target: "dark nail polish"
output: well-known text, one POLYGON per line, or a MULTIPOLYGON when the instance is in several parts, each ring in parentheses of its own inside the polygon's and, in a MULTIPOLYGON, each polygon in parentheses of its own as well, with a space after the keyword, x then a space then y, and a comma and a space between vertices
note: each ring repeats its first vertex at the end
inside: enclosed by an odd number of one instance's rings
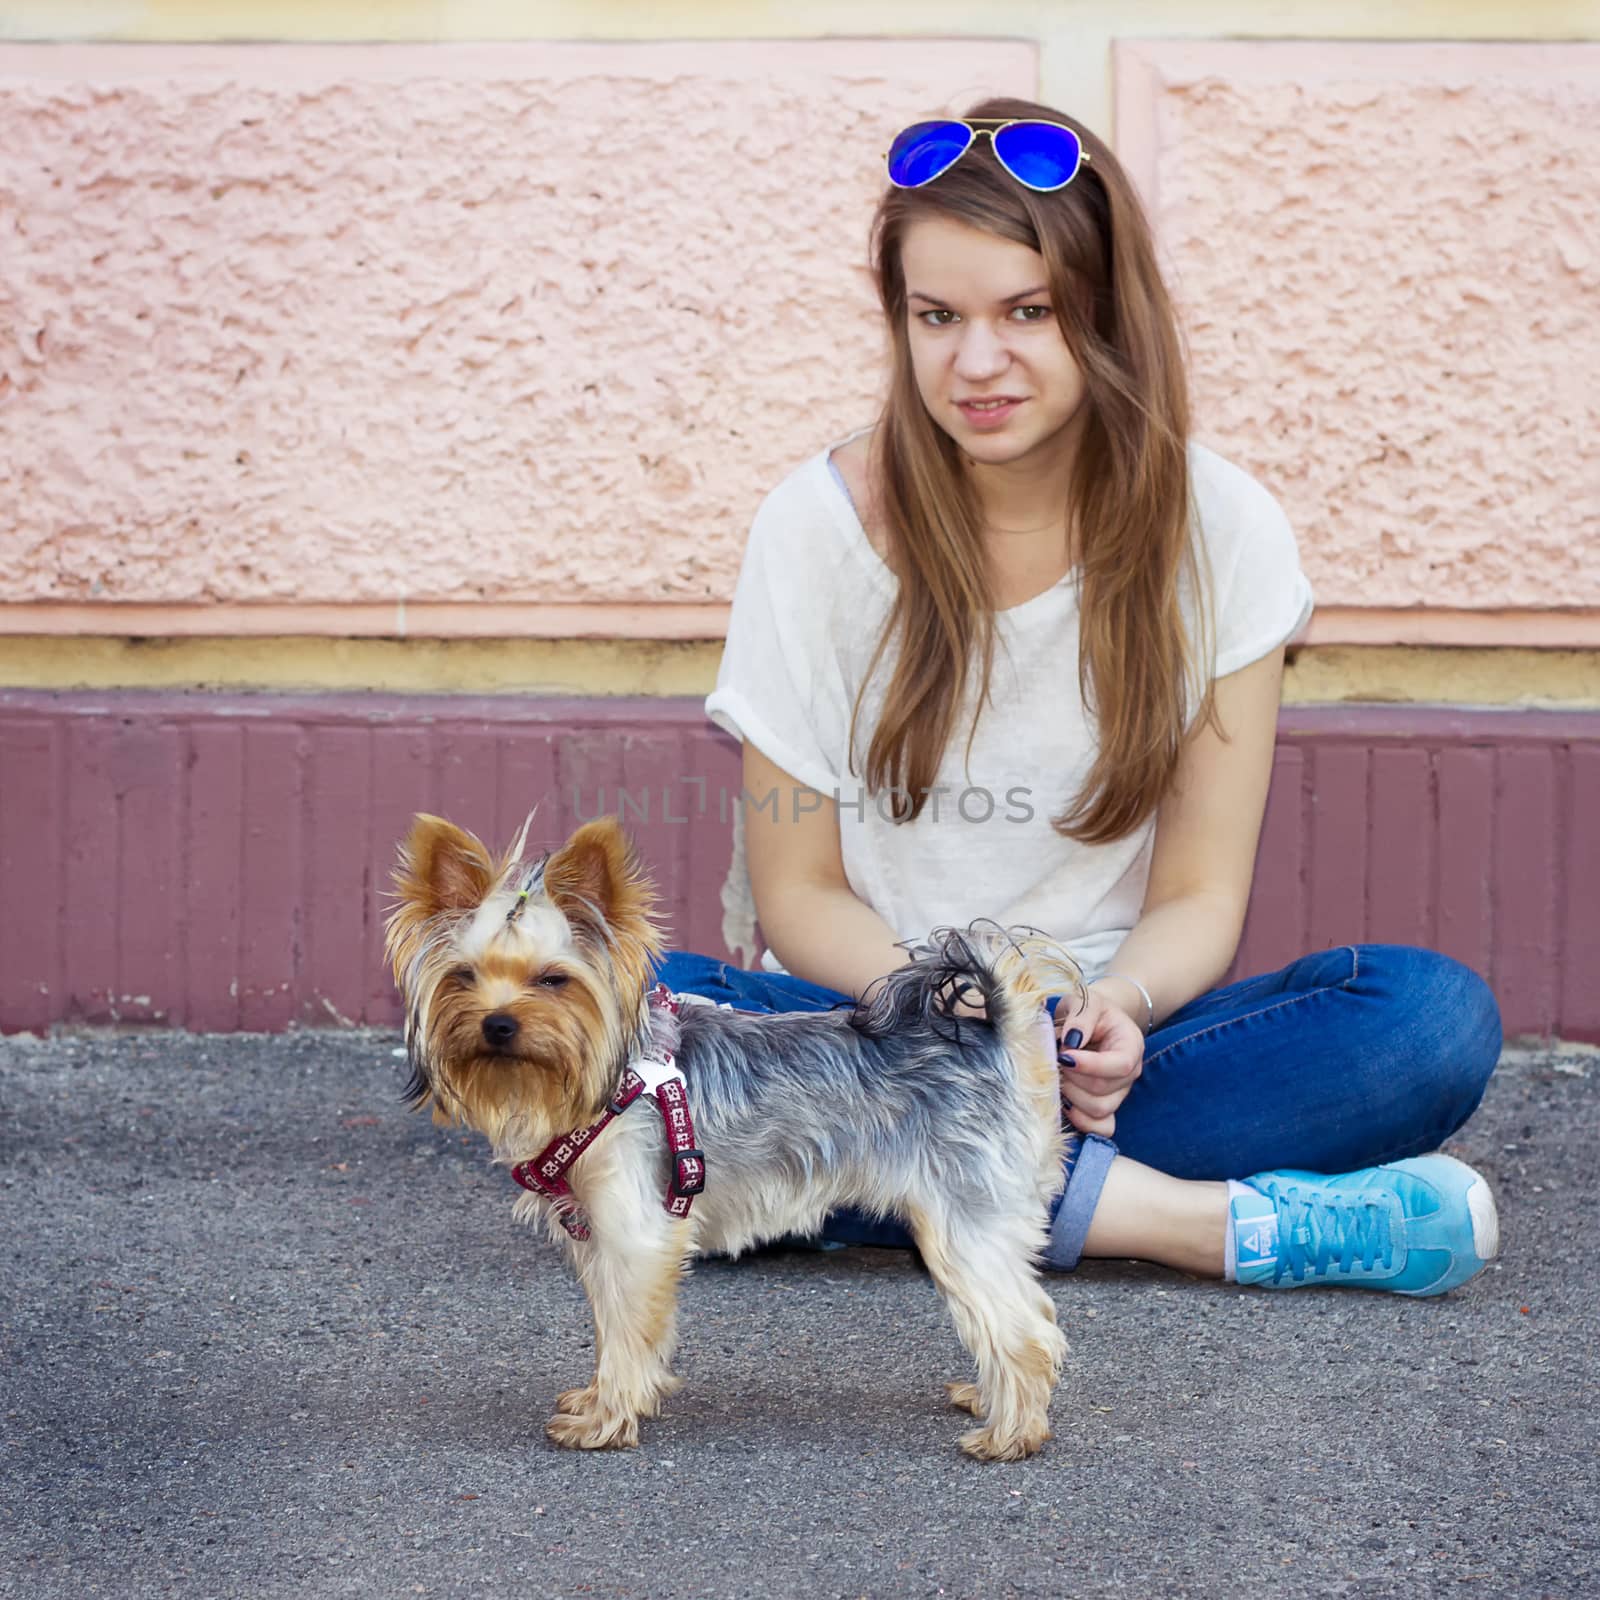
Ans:
POLYGON ((1063 1042, 1065 1048, 1069 1050, 1079 1047, 1083 1041, 1083 1036, 1081 1030, 1074 1028, 1067 1033, 1063 1042))
POLYGON ((1063 1053, 1057 1057, 1060 1064, 1070 1069, 1076 1069, 1077 1064, 1075 1060, 1072 1056, 1063 1053))

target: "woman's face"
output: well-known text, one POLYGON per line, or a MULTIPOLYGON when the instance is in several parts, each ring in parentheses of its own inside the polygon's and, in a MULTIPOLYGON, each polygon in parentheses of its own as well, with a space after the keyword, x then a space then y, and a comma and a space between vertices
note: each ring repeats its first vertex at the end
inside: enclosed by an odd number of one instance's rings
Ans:
POLYGON ((909 346, 918 389, 929 414, 973 460, 988 465, 1007 465, 1062 444, 1064 431, 1080 412, 1085 392, 1083 376, 1066 343, 1050 295, 1043 258, 1031 248, 948 218, 932 216, 913 221, 902 238, 901 261, 906 286, 909 346))

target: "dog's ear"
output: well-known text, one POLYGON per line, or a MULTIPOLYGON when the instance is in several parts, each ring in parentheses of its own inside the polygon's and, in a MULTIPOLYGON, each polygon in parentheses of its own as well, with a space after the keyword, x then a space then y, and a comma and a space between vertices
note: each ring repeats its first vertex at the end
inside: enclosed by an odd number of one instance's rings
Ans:
POLYGON ((569 920, 583 924, 611 925, 635 897, 639 871, 630 842, 614 816, 603 816, 583 824, 560 850, 551 855, 544 867, 543 884, 546 894, 569 920))
POLYGON ((488 850, 475 835, 435 815, 418 813, 409 833, 399 848, 399 863, 392 875, 399 895, 426 916, 464 910, 482 902, 494 881, 494 866, 488 850))

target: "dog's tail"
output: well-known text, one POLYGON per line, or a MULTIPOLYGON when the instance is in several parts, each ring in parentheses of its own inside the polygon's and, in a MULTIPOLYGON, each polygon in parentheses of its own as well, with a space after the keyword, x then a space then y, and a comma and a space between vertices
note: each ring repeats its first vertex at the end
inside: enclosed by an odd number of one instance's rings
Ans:
POLYGON ((857 1004, 851 1022, 869 1036, 891 1033, 909 1024, 924 1023, 958 1043, 962 1026, 975 1020, 996 1028, 1014 1060, 1025 1061, 1035 1051, 1039 1019, 1050 994, 1072 994, 1081 1005, 1083 990, 1081 971, 1066 948, 1037 929, 1021 926, 1007 928, 983 918, 965 928, 939 927, 920 943, 908 945, 913 960, 876 981, 857 1004))

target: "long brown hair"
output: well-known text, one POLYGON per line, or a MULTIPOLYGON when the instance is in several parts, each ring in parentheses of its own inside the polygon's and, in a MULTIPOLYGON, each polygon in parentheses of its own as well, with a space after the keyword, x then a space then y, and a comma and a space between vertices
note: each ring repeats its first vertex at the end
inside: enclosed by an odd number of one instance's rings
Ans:
MULTIPOLYGON (((868 789, 893 793, 896 820, 916 818, 935 779, 976 660, 981 669, 967 753, 989 693, 995 634, 992 591, 977 502, 955 443, 926 411, 913 374, 901 243, 911 222, 932 216, 952 219, 1028 246, 1043 257, 1058 325, 1085 378, 1084 409, 1069 513, 1076 513, 1081 598, 1079 688, 1098 729, 1098 752, 1081 790, 1051 822, 1062 835, 1087 843, 1108 843, 1138 828, 1164 796, 1176 771, 1192 687, 1202 716, 1211 716, 1208 606, 1190 525, 1187 380, 1179 332, 1138 195, 1110 149, 1073 118, 1033 102, 994 97, 971 108, 969 118, 1039 118, 1073 127, 1091 159, 1065 189, 1040 195, 1015 182, 995 161, 989 140, 980 138, 949 171, 920 189, 887 188, 872 223, 873 268, 890 338, 890 387, 870 451, 875 511, 886 533, 888 562, 902 580, 861 691, 893 638, 901 647, 867 754, 868 789), (1192 639, 1180 605, 1180 581, 1188 578, 1203 637, 1192 639)), ((857 692, 851 727, 852 769, 862 692, 857 692)))

